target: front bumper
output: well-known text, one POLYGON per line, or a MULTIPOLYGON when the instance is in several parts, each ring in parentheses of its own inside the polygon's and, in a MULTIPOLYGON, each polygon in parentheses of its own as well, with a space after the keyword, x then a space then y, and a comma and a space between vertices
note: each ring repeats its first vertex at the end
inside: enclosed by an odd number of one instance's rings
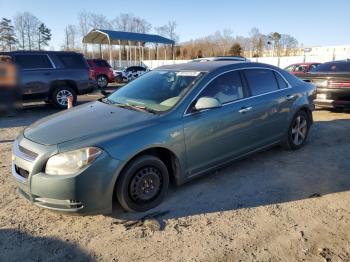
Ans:
POLYGON ((121 162, 111 157, 105 152, 98 157, 92 164, 81 171, 77 174, 71 175, 48 175, 43 172, 47 160, 49 156, 45 151, 45 147, 50 156, 58 152, 52 152, 53 146, 48 146, 40 145, 22 137, 14 143, 13 150, 12 175, 16 179, 20 195, 32 203, 40 207, 56 211, 70 213, 93 214, 106 214, 112 212, 112 206, 114 186, 117 176, 121 162), (35 152, 38 156, 34 159, 29 157, 19 150, 19 146, 28 150, 35 152))

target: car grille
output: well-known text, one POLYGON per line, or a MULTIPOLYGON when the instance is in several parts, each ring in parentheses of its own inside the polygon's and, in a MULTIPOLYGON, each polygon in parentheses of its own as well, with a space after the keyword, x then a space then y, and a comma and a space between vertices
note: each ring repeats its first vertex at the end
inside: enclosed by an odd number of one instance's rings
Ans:
POLYGON ((26 179, 27 179, 29 175, 29 171, 26 170, 22 168, 17 166, 16 164, 15 166, 15 170, 17 174, 26 179))

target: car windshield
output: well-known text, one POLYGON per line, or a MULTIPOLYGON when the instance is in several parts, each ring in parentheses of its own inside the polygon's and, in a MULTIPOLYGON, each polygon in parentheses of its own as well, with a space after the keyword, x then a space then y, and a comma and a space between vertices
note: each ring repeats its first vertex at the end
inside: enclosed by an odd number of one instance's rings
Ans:
POLYGON ((285 68, 286 71, 291 72, 304 72, 306 71, 308 66, 306 65, 290 65, 292 66, 287 66, 289 67, 285 68))
POLYGON ((162 112, 167 111, 174 107, 181 99, 199 80, 204 74, 203 72, 189 71, 175 71, 157 70, 155 71, 151 71, 139 77, 113 93, 108 98, 109 103, 121 106, 137 107, 137 108, 155 112, 162 112))

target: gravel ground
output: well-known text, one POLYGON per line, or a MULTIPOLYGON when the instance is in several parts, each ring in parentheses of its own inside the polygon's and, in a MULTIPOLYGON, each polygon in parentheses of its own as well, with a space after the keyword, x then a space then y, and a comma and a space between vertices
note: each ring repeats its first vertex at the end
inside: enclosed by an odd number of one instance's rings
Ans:
MULTIPOLYGON (((104 261, 350 261, 350 134, 350 114, 319 110, 314 112, 315 123, 311 131, 307 145, 299 151, 292 152, 284 151, 278 147, 255 154, 213 174, 198 179, 179 187, 172 186, 164 203, 154 210, 145 214, 124 214, 117 205, 111 216, 68 216, 47 211, 31 205, 15 193, 16 186, 10 172, 11 144, 19 130, 36 120, 55 111, 44 104, 33 107, 27 107, 16 117, 0 119, 0 261, 60 261, 64 260, 81 261, 93 260, 104 261)), ((80 97, 81 101, 97 99, 97 95, 80 97)))

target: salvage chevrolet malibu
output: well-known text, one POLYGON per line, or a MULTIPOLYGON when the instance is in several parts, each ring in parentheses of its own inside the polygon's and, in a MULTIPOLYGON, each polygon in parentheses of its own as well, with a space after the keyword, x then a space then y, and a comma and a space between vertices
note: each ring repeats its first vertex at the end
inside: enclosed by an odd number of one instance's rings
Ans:
POLYGON ((38 206, 58 211, 82 213, 111 213, 113 201, 118 201, 125 210, 140 212, 156 207, 165 197, 170 180, 178 185, 205 173, 210 172, 232 161, 257 151, 279 144, 291 150, 299 149, 305 144, 312 121, 313 100, 315 93, 315 87, 278 68, 260 63, 223 61, 192 63, 164 66, 147 73, 101 100, 78 106, 40 120, 26 128, 16 139, 13 146, 12 173, 17 182, 19 193, 32 203, 38 206))

